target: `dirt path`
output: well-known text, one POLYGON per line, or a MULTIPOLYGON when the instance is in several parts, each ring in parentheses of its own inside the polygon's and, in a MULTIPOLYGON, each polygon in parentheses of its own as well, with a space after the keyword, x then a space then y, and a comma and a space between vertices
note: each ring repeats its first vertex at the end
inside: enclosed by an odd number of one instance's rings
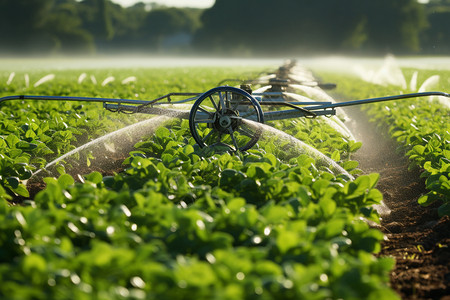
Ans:
POLYGON ((377 187, 384 195, 384 202, 391 210, 390 214, 382 218, 380 229, 386 234, 387 239, 382 245, 382 250, 379 256, 390 256, 395 258, 396 266, 391 275, 391 285, 403 299, 450 299, 450 218, 446 217, 439 219, 437 212, 437 205, 425 208, 420 206, 417 201, 421 194, 425 193, 425 184, 424 179, 420 178, 420 170, 408 171, 408 160, 401 154, 396 151, 396 143, 384 134, 388 130, 379 128, 368 122, 367 116, 358 107, 346 108, 346 112, 352 119, 349 125, 357 140, 362 142, 363 146, 353 158, 360 162, 360 167, 364 173, 380 173, 380 180, 377 187))

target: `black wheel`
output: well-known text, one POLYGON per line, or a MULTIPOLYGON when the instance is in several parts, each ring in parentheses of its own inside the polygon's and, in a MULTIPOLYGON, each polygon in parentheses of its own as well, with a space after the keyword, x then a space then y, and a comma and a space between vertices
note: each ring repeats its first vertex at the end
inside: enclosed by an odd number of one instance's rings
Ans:
POLYGON ((216 145, 224 145, 235 151, 239 150, 244 151, 249 149, 256 144, 260 136, 262 129, 253 122, 263 123, 263 113, 260 104, 250 94, 243 90, 238 88, 225 86, 220 86, 207 91, 198 98, 191 109, 189 119, 190 132, 199 146, 204 147, 216 145))

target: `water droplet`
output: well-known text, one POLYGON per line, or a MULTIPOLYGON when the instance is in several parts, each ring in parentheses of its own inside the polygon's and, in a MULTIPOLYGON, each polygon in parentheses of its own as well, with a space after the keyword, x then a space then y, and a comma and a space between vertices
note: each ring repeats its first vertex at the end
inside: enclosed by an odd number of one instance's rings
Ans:
POLYGON ((110 235, 114 234, 115 230, 113 226, 108 226, 106 230, 107 234, 110 235))
POLYGON ((196 226, 197 225, 199 229, 204 230, 205 228, 205 223, 201 220, 197 220, 196 222, 196 226))
POLYGON ((206 254, 206 259, 210 264, 214 264, 216 261, 216 259, 213 254, 209 253, 206 254))
POLYGON ((73 284, 77 285, 80 284, 81 280, 79 276, 78 275, 74 273, 74 274, 71 275, 70 278, 73 284))
POLYGON ((245 274, 243 272, 239 272, 236 274, 236 278, 239 280, 243 280, 245 278, 245 274))
POLYGON ((133 277, 132 277, 130 281, 131 283, 134 287, 143 289, 145 287, 145 283, 143 279, 137 276, 133 277))

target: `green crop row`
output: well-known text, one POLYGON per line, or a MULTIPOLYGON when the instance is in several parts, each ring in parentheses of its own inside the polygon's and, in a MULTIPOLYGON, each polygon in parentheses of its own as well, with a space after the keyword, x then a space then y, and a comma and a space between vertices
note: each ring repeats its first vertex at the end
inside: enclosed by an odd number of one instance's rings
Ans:
MULTIPOLYGON (((100 104, 81 102, 27 101, 14 100, 0 104, 0 186, 14 196, 28 197, 29 194, 22 181, 29 179, 33 172, 43 167, 51 160, 99 136, 143 119, 146 116, 113 114, 101 108, 100 104)), ((57 71, 54 79, 36 87, 25 82, 24 77, 32 78, 28 81, 37 81, 47 75, 40 71, 34 71, 29 74, 24 72, 15 74, 13 81, 9 79, 13 73, 7 72, 0 74, 0 97, 23 94, 40 95, 101 97, 106 98, 152 99, 171 92, 204 91, 215 86, 219 74, 232 78, 245 73, 240 69, 236 70, 229 68, 217 69, 194 68, 190 69, 113 70, 93 70, 84 81, 78 82, 82 72, 68 71, 57 71), (123 84, 117 79, 104 86, 100 85, 100 79, 110 77, 119 79, 133 75, 137 80, 128 84, 123 84), (192 80, 190 76, 202 78, 192 86, 192 80), (193 90, 186 90, 190 81, 193 90)), ((251 70, 246 72, 256 72, 251 70)))
MULTIPOLYGON (((420 197, 418 201, 421 205, 427 206, 435 202, 442 204, 438 210, 440 216, 450 215, 450 98, 443 98, 441 102, 434 98, 421 98, 371 104, 365 107, 372 121, 388 129, 390 136, 400 144, 399 150, 403 152, 411 161, 410 167, 420 167, 423 171, 421 176, 426 179, 427 194, 420 197)), ((368 83, 360 84, 357 79, 353 79, 346 85, 341 85, 340 90, 343 94, 357 98, 366 98, 410 92, 400 90, 396 87, 392 86, 383 87, 368 83)), ((450 77, 450 71, 420 71, 419 82, 423 81, 436 73, 440 75, 440 82, 433 90, 449 93, 448 84, 450 77)), ((414 70, 405 70, 406 78, 410 77, 414 70)))
MULTIPOLYGON (((32 199, 23 201, 20 205, 10 205, 6 200, 0 203, 0 298, 17 299, 303 299, 397 299, 396 294, 387 286, 389 270, 393 267, 393 259, 373 257, 380 249, 382 233, 369 227, 364 219, 378 221, 378 215, 370 205, 380 203, 382 196, 375 188, 378 178, 376 174, 360 176, 353 180, 349 174, 333 171, 326 161, 315 160, 278 137, 263 137, 255 148, 244 153, 230 153, 219 148, 199 149, 190 135, 187 121, 175 120, 157 129, 155 133, 139 142, 124 163, 125 171, 109 177, 97 172, 84 175, 78 183, 68 174, 45 179, 46 187, 32 199)), ((347 140, 320 122, 304 119, 293 122, 282 122, 274 125, 299 138, 330 156, 350 173, 356 173, 357 163, 350 160, 351 155, 361 144, 347 140)), ((28 128, 22 133, 2 131, 8 150, 20 149, 24 163, 32 164, 40 156, 30 150, 10 147, 24 141, 34 145, 39 141, 53 152, 48 141, 42 141, 42 135, 49 136, 44 126, 41 132, 31 124, 35 140, 26 140, 28 128)), ((11 198, 11 188, 9 193, 0 187, 0 197, 11 198)), ((97 114, 103 122, 101 111, 89 108, 89 113, 97 114)), ((103 133, 96 126, 92 137, 103 133)), ((72 122, 69 116, 65 124, 72 122)))
POLYGON ((396 296, 385 284, 393 260, 371 256, 380 249, 379 242, 384 236, 378 231, 370 228, 360 217, 364 216, 376 220, 376 215, 369 205, 379 203, 382 195, 374 188, 378 175, 362 176, 351 182, 346 176, 333 174, 316 168, 314 160, 304 154, 285 162, 261 149, 238 155, 197 149, 192 140, 185 141, 186 124, 180 124, 180 129, 159 128, 151 140, 143 142, 128 160, 130 167, 115 176, 102 177, 100 173, 86 174, 84 182, 75 183, 70 175, 63 175, 58 179, 46 178, 47 187, 25 206, 3 207, 1 225, 2 261, 0 294, 13 295, 11 299, 36 298, 156 299, 213 298, 313 299, 334 298, 354 299, 382 297, 388 299, 396 296), (157 154, 152 151, 151 143, 164 149, 157 154))

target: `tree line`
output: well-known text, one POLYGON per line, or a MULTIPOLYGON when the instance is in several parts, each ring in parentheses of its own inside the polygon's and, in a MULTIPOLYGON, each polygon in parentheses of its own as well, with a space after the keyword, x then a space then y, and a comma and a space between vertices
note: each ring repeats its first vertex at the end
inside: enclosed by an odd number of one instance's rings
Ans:
POLYGON ((218 55, 285 55, 338 53, 343 54, 383 54, 388 52, 396 54, 450 54, 450 0, 430 0, 428 4, 421 4, 414 0, 243 0, 216 0, 214 5, 209 9, 175 8, 141 3, 125 8, 106 0, 0 0, 0 54, 80 54, 132 52, 139 53, 165 53, 188 54, 197 53, 218 55))

